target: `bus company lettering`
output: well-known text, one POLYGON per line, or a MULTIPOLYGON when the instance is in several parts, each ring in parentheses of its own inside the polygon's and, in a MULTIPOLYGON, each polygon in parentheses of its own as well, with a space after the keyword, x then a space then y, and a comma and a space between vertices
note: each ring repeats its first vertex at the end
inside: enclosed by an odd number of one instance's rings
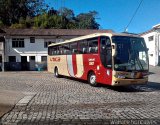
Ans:
POLYGON ((60 57, 52 57, 51 56, 50 61, 55 62, 60 62, 60 57))
POLYGON ((95 58, 91 58, 87 60, 90 62, 91 61, 95 61, 95 58))
POLYGON ((90 58, 89 60, 88 58, 89 64, 90 65, 94 65, 95 58, 90 58))

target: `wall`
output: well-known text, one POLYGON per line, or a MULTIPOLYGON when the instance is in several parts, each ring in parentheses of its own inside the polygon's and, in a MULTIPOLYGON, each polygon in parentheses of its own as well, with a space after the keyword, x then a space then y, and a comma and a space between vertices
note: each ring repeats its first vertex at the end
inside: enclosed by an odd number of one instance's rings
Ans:
POLYGON ((30 67, 33 67, 33 70, 35 66, 36 69, 36 67, 41 65, 44 64, 46 68, 47 61, 45 65, 44 62, 42 62, 41 58, 42 56, 46 56, 47 58, 48 52, 48 48, 45 48, 44 46, 44 42, 50 42, 48 41, 57 42, 64 40, 62 39, 47 39, 39 38, 35 38, 35 43, 30 43, 30 37, 25 37, 19 36, 21 37, 15 36, 17 37, 10 37, 5 39, 6 46, 5 47, 5 62, 9 62, 9 56, 16 56, 16 61, 19 66, 18 62, 21 62, 21 56, 27 56, 27 62, 29 62, 30 67), (24 48, 13 48, 12 45, 12 38, 24 38, 24 48), (35 56, 35 64, 33 62, 32 65, 34 65, 34 66, 31 66, 31 64, 30 56, 35 56))
POLYGON ((154 32, 152 32, 142 35, 142 37, 144 37, 147 47, 149 50, 148 52, 149 56, 149 64, 154 66, 158 65, 158 60, 157 62, 158 58, 158 55, 156 51, 156 47, 157 43, 156 38, 157 40, 157 34, 154 30, 154 32), (148 37, 152 36, 154 37, 153 41, 150 41, 149 42, 148 37))
POLYGON ((0 71, 4 71, 4 41, 0 40, 0 57, 1 55, 0 59, 1 57, 0 66, 0 71))
MULTIPOLYGON (((24 39, 25 47, 23 48, 12 48, 12 38, 8 39, 6 39, 6 50, 5 48, 6 53, 6 57, 11 56, 16 56, 17 58, 16 62, 21 62, 21 56, 38 56, 40 54, 47 55, 47 48, 44 48, 44 39, 35 39, 35 43, 30 43, 30 39, 26 39, 26 38, 24 39)), ((5 61, 8 62, 8 58, 7 57, 5 61)), ((27 59, 29 62, 29 57, 27 59)), ((19 37, 14 37, 17 38, 19 37)), ((38 62, 38 57, 37 60, 38 62)))

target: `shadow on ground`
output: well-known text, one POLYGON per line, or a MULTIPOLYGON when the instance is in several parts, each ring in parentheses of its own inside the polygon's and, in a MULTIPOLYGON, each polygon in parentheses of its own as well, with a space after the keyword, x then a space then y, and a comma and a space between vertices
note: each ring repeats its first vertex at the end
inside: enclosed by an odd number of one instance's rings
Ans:
POLYGON ((149 72, 149 75, 156 74, 153 72, 149 72))
POLYGON ((151 92, 160 91, 160 83, 150 82, 148 84, 144 85, 135 85, 123 86, 119 86, 115 87, 111 86, 101 85, 102 86, 108 89, 109 89, 120 92, 151 92))
MULTIPOLYGON (((153 82, 149 82, 145 85, 136 85, 120 86, 113 86, 101 84, 98 85, 97 88, 100 87, 101 87, 115 91, 120 92, 147 92, 160 91, 160 83, 153 82)), ((71 80, 80 82, 80 84, 83 83, 81 84, 86 84, 90 85, 87 83, 87 81, 74 78, 70 77, 62 76, 59 78, 63 78, 71 80)), ((150 74, 154 74, 155 73, 150 72, 150 74)))

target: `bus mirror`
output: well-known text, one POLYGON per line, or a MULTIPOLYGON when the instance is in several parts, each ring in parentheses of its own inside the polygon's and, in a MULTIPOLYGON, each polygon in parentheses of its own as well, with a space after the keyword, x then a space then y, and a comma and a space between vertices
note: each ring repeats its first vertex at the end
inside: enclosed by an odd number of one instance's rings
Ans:
POLYGON ((112 49, 115 49, 115 45, 112 45, 112 49))
POLYGON ((115 44, 112 44, 112 56, 115 56, 116 54, 116 48, 115 44))
POLYGON ((147 51, 149 51, 149 48, 147 48, 147 51))

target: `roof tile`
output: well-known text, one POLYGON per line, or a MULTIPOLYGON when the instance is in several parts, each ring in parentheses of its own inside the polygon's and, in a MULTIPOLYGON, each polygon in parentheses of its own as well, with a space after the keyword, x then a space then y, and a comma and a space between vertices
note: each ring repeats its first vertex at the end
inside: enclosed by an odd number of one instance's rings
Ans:
POLYGON ((24 36, 59 36, 57 35, 66 36, 70 35, 77 36, 86 35, 94 33, 111 33, 114 31, 110 30, 100 30, 84 29, 4 29, 7 35, 15 36, 19 35, 24 36))

